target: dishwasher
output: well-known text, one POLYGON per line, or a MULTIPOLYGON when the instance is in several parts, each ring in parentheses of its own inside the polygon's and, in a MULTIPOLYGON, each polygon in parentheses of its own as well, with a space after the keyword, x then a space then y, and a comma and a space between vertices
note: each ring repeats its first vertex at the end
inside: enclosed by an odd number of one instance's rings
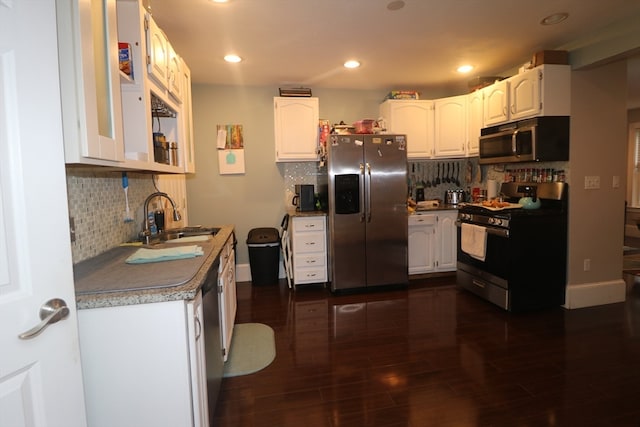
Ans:
MULTIPOLYGON (((211 267, 202 286, 203 316, 203 326, 206 368, 208 404, 209 411, 213 411, 216 406, 217 399, 219 394, 224 368, 221 340, 221 327, 219 314, 218 279, 220 262, 218 258, 211 267)), ((211 418, 214 413, 210 413, 211 418)))

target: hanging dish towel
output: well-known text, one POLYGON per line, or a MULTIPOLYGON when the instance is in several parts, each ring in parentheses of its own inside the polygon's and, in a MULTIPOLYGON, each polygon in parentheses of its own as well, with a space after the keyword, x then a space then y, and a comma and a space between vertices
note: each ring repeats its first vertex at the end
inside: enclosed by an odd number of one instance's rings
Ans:
POLYGON ((487 232, 485 227, 472 224, 462 223, 461 226, 461 250, 473 257, 481 261, 485 261, 486 253, 487 232))
POLYGON ((137 264, 158 262, 191 258, 204 255, 202 247, 194 245, 162 249, 152 249, 142 248, 137 250, 136 252, 126 259, 126 263, 131 264, 137 264))

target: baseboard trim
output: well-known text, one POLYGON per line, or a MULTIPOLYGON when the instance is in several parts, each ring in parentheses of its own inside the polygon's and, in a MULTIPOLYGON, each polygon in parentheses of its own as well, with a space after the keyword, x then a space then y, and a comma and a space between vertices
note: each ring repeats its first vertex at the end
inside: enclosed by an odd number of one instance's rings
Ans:
POLYGON ((568 309, 575 309, 594 306, 609 304, 613 303, 624 302, 626 298, 626 284, 623 279, 611 281, 572 285, 568 285, 566 289, 565 299, 565 303, 564 307, 568 309))
MULTIPOLYGON (((236 282, 251 282, 251 272, 249 262, 244 264, 236 264, 236 282)), ((286 277, 283 266, 282 261, 279 264, 279 279, 285 279, 286 277)))

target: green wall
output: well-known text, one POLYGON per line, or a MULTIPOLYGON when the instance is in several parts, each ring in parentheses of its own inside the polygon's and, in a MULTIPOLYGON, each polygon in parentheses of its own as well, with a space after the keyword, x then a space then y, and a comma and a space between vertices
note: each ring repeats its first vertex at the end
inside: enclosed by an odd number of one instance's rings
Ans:
MULTIPOLYGON (((295 170, 294 165, 275 162, 274 128, 273 121, 273 97, 278 95, 278 87, 258 87, 193 85, 193 115, 196 163, 196 173, 187 177, 187 193, 191 225, 200 224, 206 225, 235 224, 238 243, 237 251, 238 263, 248 263, 248 253, 245 242, 249 231, 257 227, 278 227, 286 209, 285 184, 285 173, 295 170), (217 124, 243 124, 245 151, 245 173, 238 175, 220 175, 215 145, 216 139, 216 128, 217 124)), ((334 123, 341 122, 350 123, 363 118, 378 118, 378 107, 387 92, 377 91, 314 89, 312 94, 320 99, 320 117, 334 123)), ((429 97, 447 96, 447 94, 437 94, 430 93, 429 97)))

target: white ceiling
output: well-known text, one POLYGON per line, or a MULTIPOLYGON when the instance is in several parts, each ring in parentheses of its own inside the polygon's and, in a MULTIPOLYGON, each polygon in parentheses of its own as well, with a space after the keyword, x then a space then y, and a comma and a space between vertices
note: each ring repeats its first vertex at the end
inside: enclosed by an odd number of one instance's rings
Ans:
POLYGON ((395 12, 386 8, 392 0, 229 0, 229 4, 215 4, 208 0, 145 0, 159 26, 164 30, 175 49, 190 65, 193 82, 232 85, 272 85, 276 87, 294 86, 380 90, 446 88, 459 92, 466 89, 468 81, 477 76, 497 76, 530 60, 535 51, 557 48, 618 21, 640 14, 640 0, 439 0, 404 0, 405 6, 395 12), (569 12, 569 20, 554 26, 539 25, 541 18, 556 12, 569 12), (226 53, 235 53, 245 58, 241 64, 227 64, 221 59, 226 53), (470 75, 460 75, 454 70, 465 62, 477 67, 470 75), (353 58, 362 62, 361 69, 345 70, 341 63, 353 58))

